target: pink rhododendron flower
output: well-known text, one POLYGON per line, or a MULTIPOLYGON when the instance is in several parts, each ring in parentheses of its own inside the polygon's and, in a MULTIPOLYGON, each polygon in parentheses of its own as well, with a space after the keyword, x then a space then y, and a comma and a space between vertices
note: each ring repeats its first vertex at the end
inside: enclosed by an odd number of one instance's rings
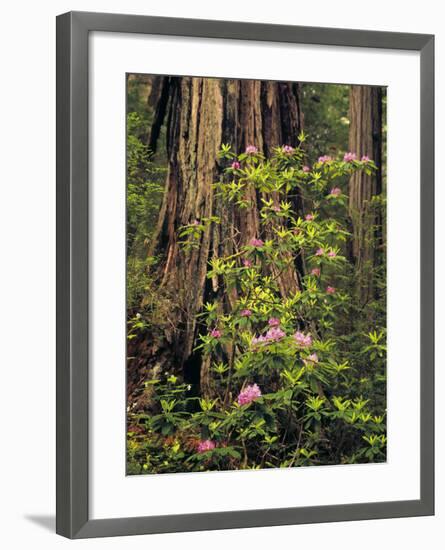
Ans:
POLYGON ((310 167, 306 165, 305 164, 302 168, 303 172, 306 172, 304 173, 310 172, 310 167))
POLYGON ((252 145, 248 145, 245 152, 248 154, 256 154, 258 152, 258 148, 256 146, 252 145))
POLYGON ((318 160, 319 163, 327 163, 332 161, 332 157, 328 155, 324 155, 319 157, 318 160))
POLYGON ((280 325, 280 319, 276 318, 272 317, 274 318, 270 318, 268 322, 269 326, 274 327, 276 327, 280 325))
POLYGON ((332 258, 337 256, 337 253, 335 251, 331 250, 332 251, 329 251, 327 255, 332 258))
POLYGON ((340 188, 336 187, 331 189, 330 194, 332 196, 337 196, 341 195, 342 192, 340 188))
POLYGON ((284 145, 282 148, 283 153, 288 154, 292 154, 294 150, 294 148, 292 146, 288 145, 284 145))
POLYGON ((304 362, 307 366, 309 364, 313 365, 319 362, 319 361, 318 357, 316 353, 314 353, 310 355, 309 356, 304 362))
POLYGON ((265 336, 266 340, 271 341, 278 341, 284 337, 285 337, 285 333, 281 328, 277 327, 272 327, 274 328, 269 329, 266 334, 265 336))
POLYGON ((256 247, 260 247, 264 246, 264 241, 260 240, 262 239, 252 238, 249 243, 252 246, 256 247))
POLYGON ((324 249, 322 248, 318 248, 316 252, 315 253, 316 256, 322 256, 324 253, 324 249))
POLYGON ((210 333, 210 335, 214 338, 220 338, 222 335, 221 331, 216 328, 214 328, 210 333))
POLYGON ((246 386, 244 390, 242 390, 238 396, 237 400, 239 405, 243 405, 248 404, 258 398, 262 395, 260 387, 256 384, 246 386))
POLYGON ((250 260, 246 259, 244 259, 243 262, 242 261, 244 267, 250 267, 252 266, 252 262, 250 260))
POLYGON ((307 214, 305 217, 306 222, 307 221, 311 221, 314 220, 314 215, 312 214, 307 214))
POLYGON ((329 286, 328 286, 326 290, 327 293, 330 294, 335 294, 336 290, 335 287, 329 286))
POLYGON ((260 337, 253 337, 251 341, 251 345, 254 346, 258 344, 265 343, 268 341, 266 337, 262 335, 258 336, 260 337))
POLYGON ((280 206, 275 205, 272 207, 272 211, 273 210, 276 212, 280 212, 281 210, 280 206))
POLYGON ((301 347, 308 347, 312 345, 312 338, 310 334, 305 335, 305 334, 299 331, 298 331, 294 334, 294 338, 297 344, 301 347))
POLYGON ((311 275, 316 276, 314 277, 319 277, 321 272, 320 269, 321 268, 313 268, 311 271, 311 275))
POLYGON ((346 162, 351 162, 357 159, 357 155, 355 153, 351 152, 347 152, 346 154, 345 152, 344 159, 342 159, 346 162))
POLYGON ((233 161, 231 165, 232 169, 240 169, 240 165, 241 166, 239 162, 237 161, 233 161))
POLYGON ((197 452, 201 454, 211 450, 215 449, 216 445, 213 441, 209 440, 203 440, 198 443, 197 448, 197 452))
POLYGON ((240 316, 245 317, 250 317, 252 315, 252 311, 248 309, 244 309, 240 311, 240 316))
POLYGON ((199 220, 195 219, 192 223, 194 226, 195 224, 195 226, 200 224, 199 220))
POLYGON ((366 163, 367 162, 371 161, 370 160, 369 156, 365 155, 364 154, 361 158, 361 161, 366 163))

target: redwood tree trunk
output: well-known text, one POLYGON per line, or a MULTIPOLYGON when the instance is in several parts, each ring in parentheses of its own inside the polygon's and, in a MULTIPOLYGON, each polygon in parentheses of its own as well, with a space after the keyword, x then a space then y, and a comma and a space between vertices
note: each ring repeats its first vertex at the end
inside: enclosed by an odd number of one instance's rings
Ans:
MULTIPOLYGON (((202 365, 202 358, 193 351, 200 328, 197 323, 197 315, 201 310, 204 302, 218 298, 227 305, 236 300, 236 289, 227 292, 220 281, 206 279, 209 259, 233 253, 253 237, 259 237, 261 232, 258 207, 259 198, 253 190, 249 198, 252 206, 240 213, 222 204, 215 194, 212 184, 218 179, 220 171, 217 155, 222 143, 230 143, 234 151, 241 152, 251 143, 269 155, 273 147, 283 144, 297 145, 301 126, 301 118, 298 86, 292 83, 177 77, 164 82, 168 87, 167 137, 168 171, 164 197, 151 252, 161 256, 158 274, 161 289, 171 295, 175 308, 176 328, 169 337, 175 353, 177 370, 184 370, 186 381, 203 385, 208 384, 208 365, 202 365), (212 215, 220 217, 222 223, 209 225, 202 234, 198 249, 184 251, 178 241, 178 228, 212 215)), ((285 294, 298 289, 298 276, 295 268, 290 268, 278 281, 281 292, 285 294)), ((163 101, 167 92, 164 87, 163 101)))
POLYGON ((363 171, 355 173, 351 178, 349 184, 349 207, 352 225, 351 255, 356 267, 357 283, 357 293, 361 303, 365 305, 372 297, 375 289, 372 288, 372 271, 378 262, 379 230, 381 226, 381 217, 378 210, 372 204, 372 198, 382 192, 382 92, 380 87, 364 86, 358 86, 352 85, 350 91, 350 120, 349 149, 357 154, 358 159, 366 155, 376 163, 378 170, 375 175, 368 175, 363 171))

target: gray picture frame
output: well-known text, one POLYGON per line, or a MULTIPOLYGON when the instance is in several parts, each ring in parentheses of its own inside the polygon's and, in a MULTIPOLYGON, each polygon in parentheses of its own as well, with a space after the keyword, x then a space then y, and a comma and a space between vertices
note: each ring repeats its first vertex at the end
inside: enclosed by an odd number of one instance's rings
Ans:
POLYGON ((434 511, 434 36, 430 35, 215 21, 79 12, 70 12, 57 17, 57 278, 57 489, 56 532, 70 538, 78 538, 280 525, 433 515, 434 511), (88 266, 89 232, 88 205, 88 36, 91 31, 150 34, 172 36, 248 40, 415 51, 420 53, 421 105, 421 133, 420 137, 421 177, 421 310, 420 397, 421 403, 420 500, 415 500, 314 506, 306 507, 91 520, 89 516, 89 497, 88 439, 89 425, 88 394, 88 305, 89 301, 88 266))

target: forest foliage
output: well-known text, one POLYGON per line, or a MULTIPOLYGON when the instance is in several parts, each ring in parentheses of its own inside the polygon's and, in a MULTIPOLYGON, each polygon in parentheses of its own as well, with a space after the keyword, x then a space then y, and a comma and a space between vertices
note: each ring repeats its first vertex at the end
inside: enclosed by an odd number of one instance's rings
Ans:
MULTIPOLYGON (((359 274, 351 257, 351 213, 348 207, 348 187, 352 174, 362 172, 372 176, 380 168, 366 155, 358 156, 348 149, 348 86, 303 84, 302 99, 306 130, 298 136, 298 146, 280 145, 267 159, 253 143, 243 151, 235 151, 230 143, 222 146, 218 160, 222 175, 213 183, 216 196, 239 216, 249 208, 248 191, 254 191, 260 198, 260 233, 231 254, 210 259, 206 275, 210 284, 224 288, 224 298, 207 302, 198 315, 198 328, 194 351, 201 359, 201 382, 198 388, 187 382, 175 365, 140 380, 138 392, 146 395, 146 407, 135 407, 130 394, 128 403, 127 470, 129 474, 242 469, 375 462, 386 461, 386 270, 384 248, 380 249, 379 262, 371 269, 373 297, 364 304, 356 291, 359 274), (301 269, 295 281, 290 274, 297 262, 301 269)), ((137 85, 129 99, 127 119, 127 282, 128 340, 142 346, 162 335, 171 306, 171 297, 163 294, 156 276, 159 258, 149 252, 163 193, 166 165, 165 147, 154 157, 146 146, 151 114, 137 85)), ((202 236, 208 227, 227 222, 214 215, 177 227, 177 237, 184 256, 199 248, 202 236)), ((374 197, 375 221, 384 218, 384 194, 374 197)), ((382 237, 377 226, 370 225, 367 237, 371 242, 382 237)))

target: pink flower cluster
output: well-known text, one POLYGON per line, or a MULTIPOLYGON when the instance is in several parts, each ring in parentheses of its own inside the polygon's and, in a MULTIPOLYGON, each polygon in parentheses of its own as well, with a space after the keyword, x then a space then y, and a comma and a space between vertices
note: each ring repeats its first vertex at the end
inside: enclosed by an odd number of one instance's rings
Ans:
POLYGON ((197 452, 201 454, 211 450, 215 449, 216 445, 213 441, 209 440, 203 440, 198 443, 197 448, 197 452))
POLYGON ((345 152, 344 159, 342 159, 346 162, 352 162, 356 160, 357 159, 357 155, 355 153, 351 152, 347 152, 346 154, 345 152))
POLYGON ((313 365, 319 362, 319 359, 316 353, 312 353, 314 354, 309 355, 307 359, 303 360, 304 364, 307 366, 308 365, 313 365))
POLYGON ((244 267, 250 268, 252 266, 252 262, 250 260, 246 259, 245 258, 242 262, 244 267))
POLYGON ((310 172, 310 167, 306 165, 305 164, 302 168, 303 172, 306 172, 304 173, 310 172))
POLYGON ((260 388, 257 384, 252 384, 254 385, 249 385, 243 390, 239 393, 237 400, 239 405, 245 405, 250 403, 262 395, 260 388))
POLYGON ((256 247, 260 247, 264 246, 264 241, 260 240, 262 239, 252 238, 249 243, 252 246, 256 247))
POLYGON ((324 249, 322 248, 318 248, 316 252, 315 251, 315 256, 322 256, 324 253, 324 249))
POLYGON ((337 197, 337 196, 341 195, 342 192, 340 188, 336 187, 334 188, 332 188, 330 192, 330 195, 333 196, 337 197))
POLYGON ((276 327, 280 325, 280 319, 273 317, 268 320, 268 322, 269 326, 274 327, 276 327))
POLYGON ((332 157, 328 155, 323 155, 325 156, 321 156, 318 158, 318 162, 322 164, 332 162, 332 157))
POLYGON ((312 338, 310 334, 305 335, 305 334, 299 331, 298 331, 294 334, 294 338, 297 344, 301 347, 308 347, 312 345, 312 338))
POLYGON ((365 155, 364 154, 361 158, 361 161, 366 163, 367 162, 371 161, 370 160, 369 156, 365 155))
POLYGON ((210 335, 214 338, 220 338, 222 335, 221 331, 216 328, 214 328, 210 333, 210 335))
POLYGON ((288 145, 284 145, 282 148, 283 153, 288 155, 293 153, 294 152, 294 148, 292 146, 288 145))
POLYGON ((336 290, 335 287, 331 286, 328 286, 326 289, 326 291, 327 293, 333 295, 331 294, 335 294, 336 290))
POLYGON ((273 327, 267 331, 266 336, 265 334, 266 341, 278 341, 284 337, 285 337, 285 333, 281 328, 277 327, 273 327))
POLYGON ((231 165, 232 169, 237 170, 238 168, 239 170, 241 166, 239 162, 237 161, 233 161, 231 165))
POLYGON ((260 344, 265 344, 273 342, 277 342, 287 335, 285 333, 279 326, 279 319, 272 318, 269 322, 271 328, 267 331, 265 335, 261 335, 257 337, 255 335, 251 341, 251 345, 254 346, 260 344), (273 323, 278 322, 278 325, 270 324, 271 320, 273 323))
POLYGON ((321 273, 321 272, 320 268, 313 268, 311 271, 311 275, 316 276, 314 277, 319 277, 321 273))
POLYGON ((240 316, 243 317, 250 317, 252 315, 252 311, 249 309, 243 309, 242 311, 241 309, 240 316))
POLYGON ((245 150, 246 154, 250 154, 253 155, 257 153, 258 153, 258 148, 256 146, 252 145, 248 145, 245 150))
POLYGON ((265 335, 261 335, 258 337, 254 336, 251 341, 251 345, 254 346, 258 344, 265 343, 269 342, 265 335))
POLYGON ((314 215, 312 214, 308 214, 305 216, 305 220, 308 221, 313 221, 314 219, 314 215))
POLYGON ((332 258, 337 256, 337 253, 335 251, 331 250, 332 251, 329 251, 327 255, 328 255, 328 257, 332 258))

